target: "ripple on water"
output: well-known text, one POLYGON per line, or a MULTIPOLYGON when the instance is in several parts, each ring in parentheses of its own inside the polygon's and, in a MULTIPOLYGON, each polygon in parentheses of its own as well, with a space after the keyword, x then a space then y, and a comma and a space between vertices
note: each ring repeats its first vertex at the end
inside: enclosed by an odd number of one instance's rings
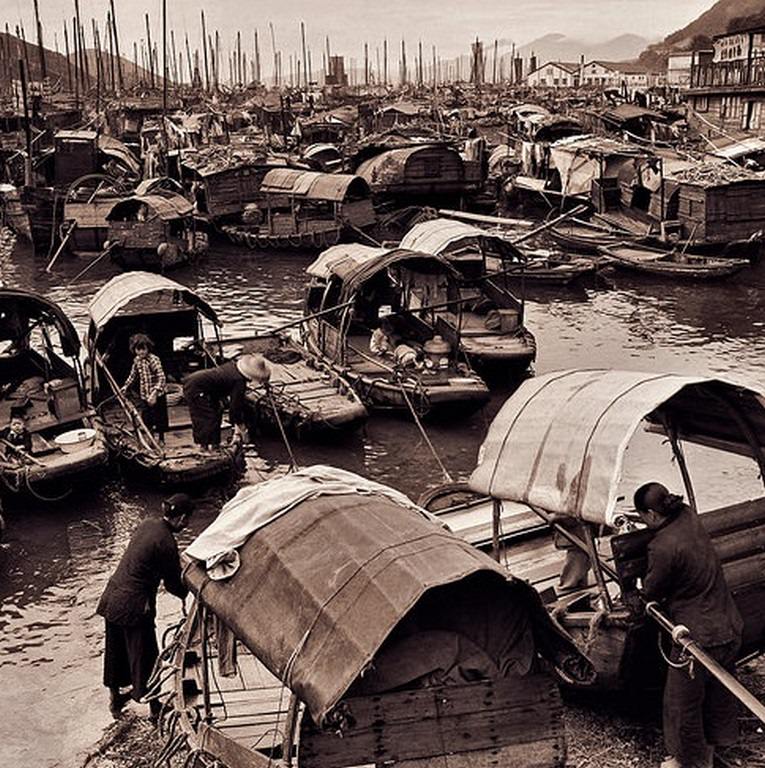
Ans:
MULTIPOLYGON (((51 508, 31 503, 11 514, 9 534, 13 547, 0 588, 0 668, 8 667, 3 683, 14 687, 15 705, 44 722, 56 722, 59 732, 78 733, 83 720, 106 725, 100 691, 101 620, 94 612, 98 597, 137 523, 145 516, 159 514, 161 494, 145 487, 124 484, 114 475, 89 494, 83 493, 51 508), (49 695, 39 696, 42 684, 49 688, 49 695)), ((608 278, 613 286, 528 291, 527 322, 538 338, 537 372, 574 367, 611 367, 742 376, 761 381, 765 347, 765 263, 735 282, 718 285, 681 286, 634 279, 616 272, 608 278)), ((305 268, 313 257, 293 254, 259 254, 216 245, 197 266, 174 273, 171 277, 199 291, 220 314, 226 334, 240 335, 294 320, 301 315, 305 268)), ((294 445, 300 463, 332 463, 389 483, 414 497, 441 481, 440 471, 413 423, 377 417, 357 434, 327 445, 294 445)), ((116 270, 105 262, 71 287, 66 284, 84 265, 78 260, 61 260, 51 276, 28 253, 19 247, 5 274, 10 283, 40 291, 61 304, 82 334, 87 328, 87 302, 116 270)), ((486 409, 458 425, 434 424, 427 428, 443 462, 456 477, 470 472, 487 424, 507 396, 507 389, 495 393, 486 409)), ((726 499, 728 486, 747 489, 755 483, 747 467, 721 467, 689 451, 689 457, 712 469, 721 481, 703 497, 709 503, 726 499)), ((288 456, 277 438, 263 437, 259 444, 259 456, 249 458, 245 482, 273 469, 287 470, 288 456)), ((230 490, 211 488, 199 500, 199 508, 180 543, 186 544, 213 519, 230 490)), ((38 765, 62 759, 60 741, 52 736, 36 743, 38 765)), ((633 465, 626 468, 625 485, 635 481, 644 471, 642 457, 652 455, 638 446, 630 451, 633 465)), ((160 624, 175 616, 177 601, 162 597, 160 624)), ((19 735, 0 724, 0 740, 11 745, 19 735)))

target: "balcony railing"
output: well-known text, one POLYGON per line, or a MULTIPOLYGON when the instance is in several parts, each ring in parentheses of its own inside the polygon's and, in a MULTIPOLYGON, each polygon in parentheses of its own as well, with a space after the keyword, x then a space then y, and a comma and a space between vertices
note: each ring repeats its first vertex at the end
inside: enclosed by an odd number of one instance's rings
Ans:
POLYGON ((765 58, 759 57, 750 61, 742 60, 693 65, 691 75, 691 88, 757 86, 765 86, 765 58))

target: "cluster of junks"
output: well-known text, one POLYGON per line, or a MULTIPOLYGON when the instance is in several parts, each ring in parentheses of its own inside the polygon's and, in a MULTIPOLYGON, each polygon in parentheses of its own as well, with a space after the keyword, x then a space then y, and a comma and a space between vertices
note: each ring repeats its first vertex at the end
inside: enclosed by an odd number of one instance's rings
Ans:
MULTIPOLYGON (((674 624, 687 626, 698 645, 732 674, 741 642, 743 623, 725 579, 720 561, 707 532, 688 505, 662 485, 654 482, 643 485, 634 495, 634 505, 642 520, 655 534, 648 548, 648 570, 641 584, 645 601, 659 601, 674 624)), ((173 535, 186 527, 194 505, 189 495, 177 494, 163 502, 163 518, 148 518, 138 526, 117 568, 105 588, 97 610, 106 622, 104 682, 111 692, 111 710, 116 718, 130 699, 139 700, 147 694, 147 685, 158 654, 155 625, 156 595, 161 581, 169 592, 183 600, 188 590, 182 580, 178 549, 173 535)), ((680 648, 675 647, 667 675, 663 707, 664 743, 669 756, 660 768, 712 768, 715 748, 731 745, 738 740, 738 702, 704 667, 682 664, 680 648)), ((561 584, 586 577, 587 565, 570 559, 561 574, 561 584)), ((261 359, 248 360, 238 378, 268 375, 261 359)), ((150 360, 151 351, 143 347, 138 360, 150 360)), ((158 708, 156 701, 150 703, 152 720, 157 720, 158 708)))

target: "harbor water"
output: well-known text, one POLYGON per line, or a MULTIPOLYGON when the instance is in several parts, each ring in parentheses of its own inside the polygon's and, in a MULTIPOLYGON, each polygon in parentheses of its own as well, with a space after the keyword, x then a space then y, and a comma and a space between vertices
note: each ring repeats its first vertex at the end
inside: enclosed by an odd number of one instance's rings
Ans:
MULTIPOLYGON (((162 493, 123 478, 114 467, 58 503, 11 499, 6 512, 8 529, 0 566, 0 675, 4 717, 0 723, 0 765, 32 768, 79 765, 110 721, 106 689, 101 686, 102 620, 94 613, 98 598, 139 519, 158 512, 162 493)), ((765 386, 765 264, 759 264, 728 283, 685 285, 608 273, 574 288, 527 289, 527 323, 538 341, 537 374, 569 367, 611 367, 725 377, 765 386)), ((208 255, 194 266, 171 276, 195 289, 219 311, 226 335, 239 335, 276 326, 300 316, 305 268, 312 258, 293 254, 260 254, 215 244, 208 255)), ((358 433, 319 444, 293 446, 299 464, 332 463, 389 484, 414 497, 445 479, 412 421, 375 415, 358 433)), ((71 286, 67 285, 85 263, 62 259, 51 276, 43 271, 44 264, 19 245, 11 258, 2 263, 2 279, 9 285, 33 289, 60 303, 81 331, 86 329, 88 300, 116 270, 104 262, 71 286)), ((495 391, 488 407, 463 422, 427 425, 429 435, 452 477, 468 476, 489 422, 512 390, 509 383, 495 391)), ((735 464, 725 469, 707 454, 700 456, 695 480, 709 485, 701 494, 710 504, 755 487, 756 473, 752 467, 735 464)), ((257 451, 248 458, 248 471, 239 484, 287 467, 287 450, 276 438, 256 436, 257 451)), ((180 539, 185 544, 214 518, 223 502, 235 492, 236 486, 210 488, 199 500, 199 510, 180 539)), ((656 454, 638 439, 628 480, 650 480, 641 470, 656 454)), ((162 593, 159 603, 159 631, 180 618, 180 602, 162 593)))

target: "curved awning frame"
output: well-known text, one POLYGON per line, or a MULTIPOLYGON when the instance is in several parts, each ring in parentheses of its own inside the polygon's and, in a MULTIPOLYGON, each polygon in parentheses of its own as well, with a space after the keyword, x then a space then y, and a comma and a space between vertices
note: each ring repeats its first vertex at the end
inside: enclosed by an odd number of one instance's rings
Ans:
POLYGON ((595 523, 613 523, 625 451, 634 434, 645 420, 650 430, 666 433, 673 442, 678 439, 753 458, 765 476, 765 395, 742 385, 711 378, 614 370, 569 370, 549 374, 527 381, 511 396, 495 418, 479 454, 479 462, 470 479, 471 489, 498 498, 524 503, 548 512, 580 518, 595 523))
POLYGON ((114 277, 99 290, 89 304, 88 309, 90 320, 90 335, 92 343, 103 328, 131 302, 142 296, 163 291, 172 291, 178 302, 196 309, 206 318, 216 326, 221 326, 217 313, 207 302, 191 289, 166 277, 148 272, 132 271, 114 277))

